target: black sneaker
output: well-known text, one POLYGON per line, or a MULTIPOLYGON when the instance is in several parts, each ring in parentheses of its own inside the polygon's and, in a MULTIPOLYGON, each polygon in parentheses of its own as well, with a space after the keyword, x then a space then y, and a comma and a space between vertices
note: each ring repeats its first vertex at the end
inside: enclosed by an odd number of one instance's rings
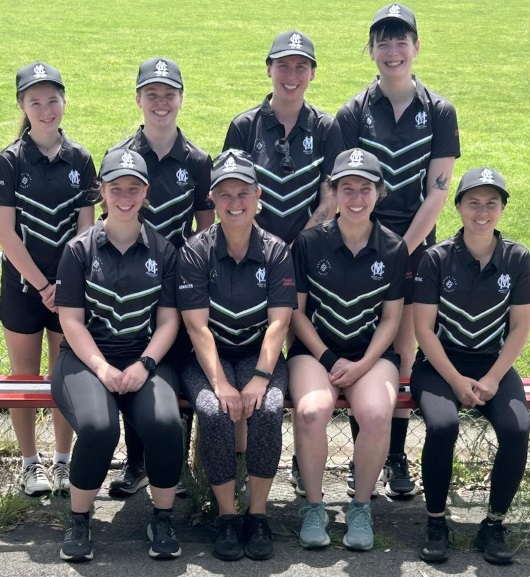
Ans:
POLYGON ((481 551, 483 551, 483 556, 486 561, 493 564, 509 564, 513 562, 514 554, 511 548, 505 541, 505 534, 507 530, 501 521, 491 521, 486 519, 481 522, 480 528, 474 542, 474 546, 481 551))
POLYGON ((447 549, 449 545, 449 531, 445 518, 429 518, 425 533, 425 540, 419 552, 419 557, 426 562, 444 562, 447 558, 447 549))
POLYGON ((148 477, 147 477, 144 465, 126 461, 116 479, 111 482, 109 488, 109 495, 121 497, 128 496, 134 494, 140 489, 148 485, 148 477))
POLYGON ((273 546, 272 542, 274 538, 273 534, 269 526, 266 514, 252 514, 247 512, 243 518, 242 533, 244 545, 244 552, 247 557, 254 560, 265 560, 273 557, 273 546))
POLYGON ((176 487, 176 491, 175 492, 176 496, 181 497, 186 497, 187 495, 187 488, 186 484, 182 481, 179 481, 176 487))
POLYGON ((221 560, 232 561, 241 559, 244 555, 241 539, 241 517, 235 514, 225 514, 218 517, 216 522, 218 529, 214 542, 213 555, 221 560))
POLYGON ((417 494, 418 488, 410 476, 407 457, 405 453, 390 454, 384 466, 381 478, 385 486, 385 493, 391 497, 398 497, 413 496, 417 494))
POLYGON ((81 562, 91 560, 93 555, 90 539, 91 538, 89 526, 89 520, 81 514, 72 514, 67 525, 65 534, 60 552, 61 559, 71 562, 81 562))
MULTIPOLYGON (((347 483, 347 495, 353 498, 355 495, 355 466, 353 461, 350 461, 348 470, 347 483)), ((378 495, 378 491, 375 485, 371 493, 371 498, 376 498, 378 495)))
POLYGON ((299 495, 305 497, 306 493, 298 466, 296 455, 293 455, 292 460, 292 466, 288 478, 291 483, 295 488, 295 492, 299 495))
POLYGON ((165 511, 161 511, 154 515, 147 528, 147 536, 151 542, 151 546, 149 552, 149 556, 156 559, 171 559, 181 556, 181 549, 176 537, 175 531, 172 526, 172 513, 165 511))

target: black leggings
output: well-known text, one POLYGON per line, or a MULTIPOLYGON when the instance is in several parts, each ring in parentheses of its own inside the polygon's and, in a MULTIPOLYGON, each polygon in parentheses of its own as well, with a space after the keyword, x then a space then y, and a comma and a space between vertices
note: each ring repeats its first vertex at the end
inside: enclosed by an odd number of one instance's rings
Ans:
POLYGON ((100 487, 105 478, 120 436, 119 411, 123 414, 141 438, 145 446, 145 464, 150 483, 157 488, 170 488, 178 483, 182 466, 182 438, 180 414, 175 390, 179 386, 174 372, 168 365, 159 365, 139 391, 122 395, 109 392, 90 369, 70 350, 63 350, 57 362, 52 375, 51 389, 54 400, 61 412, 77 434, 70 470, 70 478, 73 485, 81 490, 92 490, 100 487))
MULTIPOLYGON (((220 485, 235 479, 236 473, 236 463, 234 425, 229 415, 222 412, 221 405, 195 356, 185 364, 182 372, 183 384, 192 405, 197 414, 200 426, 200 442, 202 462, 209 482, 213 485, 220 485)), ((280 356, 262 401, 261 409, 255 410, 248 420, 248 439, 246 456, 247 468, 249 475, 262 478, 271 478, 275 476, 281 455, 283 404, 288 380, 287 365, 284 357, 280 356)), ((227 380, 240 392, 252 377, 259 355, 253 354, 244 357, 236 362, 220 359, 227 380)))
MULTIPOLYGON (((427 510, 431 514, 444 513, 452 474, 453 453, 459 430, 459 418, 458 411, 461 406, 449 384, 441 377, 427 360, 417 362, 413 369, 410 382, 412 395, 419 405, 425 421, 426 435, 422 458, 422 472, 427 510)), ((509 508, 523 476, 527 458, 529 423, 529 417, 523 385, 515 369, 511 368, 502 379, 496 395, 482 406, 475 407, 492 425, 497 437, 498 447, 492 470, 489 509, 494 514, 504 515, 509 508)), ((476 380, 482 378, 489 370, 494 361, 481 359, 472 361, 452 362, 460 373, 476 380)))

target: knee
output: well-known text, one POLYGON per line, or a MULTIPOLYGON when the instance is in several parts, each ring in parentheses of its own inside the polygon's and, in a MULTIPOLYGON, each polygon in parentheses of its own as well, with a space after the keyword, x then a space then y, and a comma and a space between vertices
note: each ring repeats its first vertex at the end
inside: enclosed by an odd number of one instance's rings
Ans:
POLYGON ((95 422, 85 424, 78 428, 77 435, 84 443, 88 443, 101 449, 105 447, 116 447, 119 441, 120 433, 119 423, 102 423, 95 422))
POLYGON ((459 419, 455 420, 451 420, 447 422, 434 424, 430 423, 426 423, 426 438, 439 444, 446 444, 455 445, 459 431, 459 419))
POLYGON ((363 414, 356 418, 361 433, 374 434, 382 437, 386 435, 390 435, 392 414, 392 411, 382 411, 376 409, 363 412, 363 414))
POLYGON ((303 405, 296 408, 295 417, 296 426, 301 429, 308 429, 325 428, 329 420, 331 408, 312 405, 303 405))

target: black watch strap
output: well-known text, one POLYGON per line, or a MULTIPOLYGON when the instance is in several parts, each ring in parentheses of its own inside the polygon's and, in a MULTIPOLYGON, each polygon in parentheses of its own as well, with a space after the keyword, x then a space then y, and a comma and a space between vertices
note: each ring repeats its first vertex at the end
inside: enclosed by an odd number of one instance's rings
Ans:
POLYGON ((266 379, 269 381, 271 380, 272 376, 272 374, 266 371, 263 371, 257 368, 255 368, 253 374, 254 376, 258 376, 266 379))
POLYGON ((154 371, 157 365, 156 361, 152 358, 148 356, 143 356, 145 357, 141 357, 137 360, 142 363, 147 371, 150 372, 154 371))

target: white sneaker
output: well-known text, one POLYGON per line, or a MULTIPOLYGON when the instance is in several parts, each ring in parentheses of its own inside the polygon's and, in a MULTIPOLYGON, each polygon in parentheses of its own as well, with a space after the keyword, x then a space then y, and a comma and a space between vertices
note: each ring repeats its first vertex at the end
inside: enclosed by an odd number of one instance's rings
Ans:
POLYGON ((69 470, 69 464, 59 461, 52 466, 48 471, 48 475, 50 476, 52 483, 52 491, 55 496, 68 496, 70 491, 69 470))
POLYGON ((33 463, 25 468, 22 472, 20 483, 25 494, 32 497, 42 496, 51 493, 52 489, 44 466, 40 463, 33 463))

